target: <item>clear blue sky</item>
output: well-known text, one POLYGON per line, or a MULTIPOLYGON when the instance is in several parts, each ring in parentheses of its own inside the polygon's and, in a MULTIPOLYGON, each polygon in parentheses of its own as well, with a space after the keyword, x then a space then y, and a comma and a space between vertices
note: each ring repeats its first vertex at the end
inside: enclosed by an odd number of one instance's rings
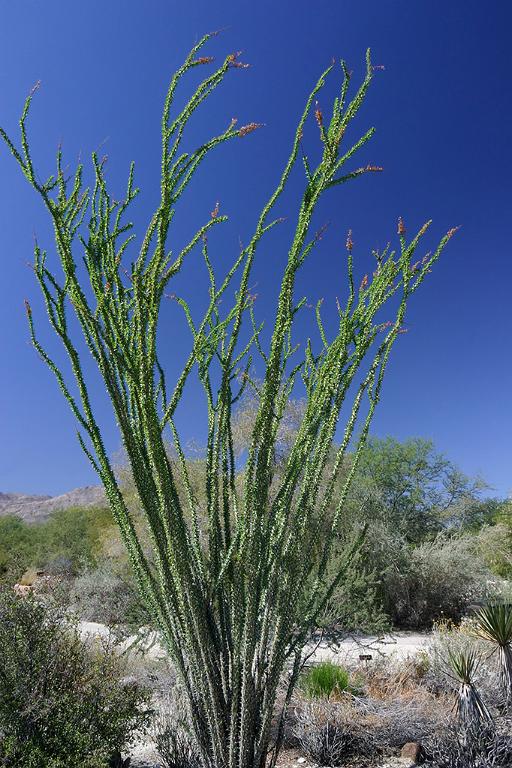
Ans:
MULTIPOLYGON (((137 215, 142 223, 157 195, 159 114, 168 79, 189 48, 206 31, 227 27, 209 49, 217 56, 242 48, 251 69, 233 72, 192 129, 200 137, 224 127, 230 117, 265 122, 265 129, 223 149, 209 162, 182 208, 178 238, 205 221, 218 198, 231 221, 219 242, 225 263, 237 252, 239 235, 245 241, 284 161, 297 118, 310 87, 333 56, 345 58, 357 76, 362 72, 365 48, 372 47, 374 63, 386 66, 376 77, 358 124, 362 131, 374 123, 378 134, 357 161, 383 164, 386 173, 366 177, 340 189, 327 199, 320 217, 332 225, 302 279, 312 302, 324 295, 327 305, 341 289, 341 268, 346 230, 352 227, 363 274, 367 251, 393 237, 398 215, 403 216, 410 231, 432 216, 435 235, 455 225, 463 225, 411 308, 407 333, 396 349, 372 432, 378 436, 427 436, 468 474, 481 473, 501 496, 512 489, 511 452, 512 389, 511 234, 512 123, 510 30, 512 26, 512 4, 506 0, 399 0, 211 2, 176 3, 162 0, 89 0, 85 2, 2 0, 0 4, 0 124, 14 132, 23 101, 32 84, 41 79, 31 122, 34 158, 43 172, 49 172, 56 144, 62 139, 66 159, 87 158, 93 149, 108 153, 109 178, 121 196, 129 160, 137 163, 137 181, 143 193, 137 215)), ((52 377, 29 344, 23 306, 24 297, 31 299, 44 339, 55 348, 46 328, 37 286, 27 264, 32 258, 33 232, 51 252, 51 235, 40 203, 2 147, 0 151, 0 248, 2 288, 0 307, 0 491, 56 493, 97 481, 76 443, 73 421, 52 377)), ((271 317, 276 272, 282 266, 289 232, 286 225, 265 250, 257 278, 258 310, 262 317, 271 317)), ((202 416, 191 399, 182 415, 182 429, 190 438, 204 436, 202 416)), ((170 366, 189 341, 185 330, 177 330, 170 316, 166 353, 170 366)), ((120 442, 100 390, 96 391, 108 449, 115 452, 120 442)), ((289 215, 300 177, 281 213, 289 215)), ((185 276, 195 289, 196 272, 192 266, 185 276)))

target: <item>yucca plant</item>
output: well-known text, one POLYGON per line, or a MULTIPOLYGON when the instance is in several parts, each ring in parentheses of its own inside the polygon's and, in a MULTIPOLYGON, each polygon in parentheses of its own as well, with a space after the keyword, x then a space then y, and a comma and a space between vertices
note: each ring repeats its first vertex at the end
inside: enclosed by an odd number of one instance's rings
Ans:
POLYGON ((512 605, 504 603, 487 604, 475 613, 475 632, 477 636, 493 644, 498 652, 498 665, 500 685, 507 706, 512 705, 512 605))
POLYGON ((492 723, 492 719, 475 686, 474 680, 480 661, 480 655, 474 650, 465 650, 453 651, 449 650, 447 661, 452 672, 459 685, 455 707, 459 722, 464 733, 471 734, 476 734, 484 727, 492 723))
POLYGON ((335 574, 328 568, 349 487, 379 399, 390 352, 403 327, 408 301, 426 277, 455 230, 450 230, 433 251, 418 259, 417 250, 430 222, 408 241, 403 221, 398 222, 398 247, 374 253, 373 277, 355 278, 352 236, 347 237, 347 289, 338 306, 337 324, 331 335, 323 323, 320 303, 316 308, 317 337, 297 347, 293 329, 307 299, 295 296, 297 276, 322 235, 311 231, 321 197, 365 173, 382 170, 374 165, 345 168, 374 133, 371 127, 352 145, 345 146, 347 130, 359 110, 374 74, 368 51, 364 81, 350 99, 351 72, 341 63, 342 82, 328 118, 316 102, 334 63, 321 75, 306 102, 279 183, 262 210, 253 234, 222 277, 214 267, 209 236, 226 219, 216 206, 185 247, 177 246, 173 225, 177 207, 201 163, 215 148, 254 132, 256 122, 238 127, 235 120, 192 152, 183 150, 182 143, 189 119, 231 71, 246 66, 232 53, 202 81, 183 108, 176 108, 176 89, 193 69, 210 65, 212 58, 200 54, 209 34, 196 45, 171 80, 163 110, 160 201, 135 254, 126 214, 137 193, 132 165, 125 195, 121 202, 108 192, 103 162, 93 155, 94 185, 84 188, 82 165, 68 178, 58 149, 56 173, 44 181, 36 174, 25 127, 33 95, 29 95, 22 112, 20 148, 2 129, 0 133, 27 180, 41 198, 52 222, 62 276, 51 270, 45 252, 35 244, 35 273, 43 294, 50 323, 63 344, 74 379, 71 385, 60 365, 43 348, 36 333, 32 308, 26 303, 33 344, 54 375, 78 422, 80 445, 100 477, 129 554, 142 597, 160 629, 186 692, 197 749, 205 768, 260 768, 268 762, 271 733, 277 733, 270 761, 277 759, 284 714, 300 672, 304 645, 361 543, 364 531, 356 531, 335 574), (280 220, 270 218, 297 165, 304 172, 302 195, 282 277, 268 345, 264 342, 250 289, 252 272, 259 245, 280 220), (199 248, 209 288, 205 314, 195 318, 186 298, 171 294, 182 309, 192 337, 189 355, 175 382, 169 382, 162 364, 162 347, 178 330, 157 333, 161 305, 186 259, 199 248), (107 454, 91 400, 92 381, 76 336, 77 328, 101 374, 114 411, 152 543, 153 558, 147 556, 107 454), (202 386, 208 416, 203 505, 196 498, 176 417, 185 387, 196 376, 202 386), (254 389, 258 403, 244 466, 235 459, 232 428, 234 408, 247 387, 254 389), (302 385, 306 407, 278 473, 274 471, 280 428, 291 395, 302 385), (310 162, 303 141, 309 120, 316 131, 318 162, 310 162), (290 664, 277 729, 272 729, 280 680, 290 664), (255 354, 259 360, 261 383, 252 376, 255 354), (341 414, 341 442, 333 444, 341 414))

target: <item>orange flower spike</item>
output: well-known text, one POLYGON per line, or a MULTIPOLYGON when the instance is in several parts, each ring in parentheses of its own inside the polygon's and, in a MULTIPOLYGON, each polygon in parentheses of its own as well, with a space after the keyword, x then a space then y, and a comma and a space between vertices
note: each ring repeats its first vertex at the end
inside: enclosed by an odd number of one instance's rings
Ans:
POLYGON ((346 248, 349 253, 351 253, 353 249, 354 244, 352 238, 352 230, 349 230, 347 235, 346 244, 346 248))
POLYGON ((214 208, 211 212, 211 218, 214 219, 218 217, 220 205, 219 201, 217 201, 214 208))
POLYGON ((449 238, 450 238, 460 229, 460 225, 450 229, 447 233, 446 237, 449 238))
POLYGON ((317 123, 320 129, 322 129, 323 125, 323 114, 319 106, 318 102, 316 102, 315 117, 317 123))
POLYGON ((247 68, 251 65, 238 61, 238 57, 241 55, 242 51, 238 51, 231 54, 227 57, 228 66, 239 68, 247 68))
POLYGON ((403 220, 402 217, 399 217, 398 222, 398 227, 397 231, 398 235, 403 236, 405 235, 406 231, 405 225, 403 220))
POLYGON ((259 123, 253 122, 248 124, 241 127, 238 131, 238 136, 243 137, 263 126, 263 123, 259 123))
POLYGON ((368 285, 368 275, 366 274, 361 282, 359 291, 360 290, 361 291, 366 289, 368 285))

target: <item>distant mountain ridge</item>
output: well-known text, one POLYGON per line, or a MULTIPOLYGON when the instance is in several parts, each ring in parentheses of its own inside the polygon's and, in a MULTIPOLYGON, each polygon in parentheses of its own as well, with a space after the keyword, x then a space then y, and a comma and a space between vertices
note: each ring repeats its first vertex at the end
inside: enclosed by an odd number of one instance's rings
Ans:
POLYGON ((37 495, 29 495, 18 493, 0 493, 0 516, 14 515, 29 523, 43 522, 49 518, 51 514, 57 510, 73 507, 88 507, 106 503, 104 489, 100 486, 88 486, 72 490, 59 496, 37 495))

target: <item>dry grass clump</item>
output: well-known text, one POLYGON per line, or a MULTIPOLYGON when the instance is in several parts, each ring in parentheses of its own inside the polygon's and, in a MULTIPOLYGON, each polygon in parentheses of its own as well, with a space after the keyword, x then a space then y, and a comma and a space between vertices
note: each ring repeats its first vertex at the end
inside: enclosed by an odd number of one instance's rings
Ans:
POLYGON ((370 698, 387 701, 399 698, 405 700, 416 696, 425 689, 423 682, 429 669, 429 659, 425 653, 421 653, 413 658, 398 661, 390 658, 383 658, 373 661, 369 667, 359 667, 356 674, 360 684, 370 698))
POLYGON ((452 702, 448 696, 430 691, 422 682, 427 671, 424 659, 404 662, 400 665, 383 659, 364 669, 358 669, 353 676, 362 695, 355 696, 346 691, 335 700, 324 698, 312 701, 297 695, 288 718, 287 737, 288 746, 297 748, 307 757, 319 765, 369 765, 379 757, 395 753, 408 741, 422 742, 438 730, 444 728, 449 721, 452 702))
POLYGON ((469 736, 463 732, 452 722, 425 740, 423 747, 425 757, 424 768, 509 768, 512 764, 512 750, 511 721, 504 719, 492 725, 486 725, 476 730, 469 736))

